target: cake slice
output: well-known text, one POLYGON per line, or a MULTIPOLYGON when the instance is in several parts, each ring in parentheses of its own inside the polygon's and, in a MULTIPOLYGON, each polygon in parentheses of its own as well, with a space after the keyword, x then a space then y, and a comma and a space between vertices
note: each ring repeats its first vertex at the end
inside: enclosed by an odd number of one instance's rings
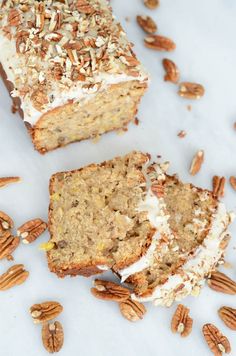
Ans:
POLYGON ((121 26, 114 18, 108 0, 73 0, 59 1, 53 0, 39 1, 29 0, 19 1, 3 0, 0 6, 0 71, 4 81, 13 98, 14 109, 19 111, 30 134, 36 148, 41 154, 72 142, 98 136, 111 130, 124 128, 135 117, 138 104, 147 86, 148 77, 132 50, 132 45, 128 40, 121 26))
POLYGON ((133 152, 123 157, 119 157, 101 164, 88 166, 79 170, 68 172, 58 173, 52 176, 50 184, 49 230, 54 248, 48 252, 48 263, 51 271, 57 273, 60 277, 79 274, 87 276, 98 273, 111 268, 118 270, 126 267, 138 260, 145 254, 155 235, 156 229, 149 219, 147 212, 139 211, 138 207, 145 198, 146 194, 146 180, 143 170, 149 159, 149 155, 137 152, 133 152))
POLYGON ((198 294, 206 276, 214 269, 224 254, 229 238, 226 230, 232 219, 232 215, 227 213, 224 205, 214 197, 212 192, 195 187, 190 184, 184 184, 175 176, 169 176, 157 165, 153 164, 148 168, 151 185, 144 204, 149 207, 149 211, 156 211, 157 204, 160 208, 157 220, 166 216, 165 225, 159 225, 159 231, 164 234, 165 238, 160 239, 151 245, 146 255, 141 260, 118 272, 122 279, 132 284, 134 290, 133 299, 141 301, 154 301, 154 304, 170 306, 174 300, 180 300, 190 294, 194 295, 198 294), (145 260, 147 268, 141 264, 145 260), (150 197, 152 197, 152 202, 150 205, 150 197))

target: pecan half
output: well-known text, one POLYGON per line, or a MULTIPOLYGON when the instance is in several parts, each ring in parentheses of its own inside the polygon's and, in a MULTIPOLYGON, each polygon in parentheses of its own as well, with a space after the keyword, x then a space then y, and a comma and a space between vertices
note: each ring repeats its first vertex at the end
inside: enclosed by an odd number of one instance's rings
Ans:
POLYGON ((224 336, 218 328, 212 324, 208 323, 203 326, 202 331, 205 339, 209 347, 214 354, 216 356, 221 356, 223 352, 224 353, 230 353, 231 349, 231 347, 229 341, 226 336, 224 336))
POLYGON ((47 323, 42 326, 42 338, 43 344, 46 350, 50 353, 59 352, 63 345, 64 341, 64 335, 63 328, 60 322, 56 321, 52 323, 47 323))
POLYGON ((153 183, 151 186, 151 190, 153 194, 157 196, 159 198, 163 197, 164 195, 164 188, 162 184, 158 183, 153 183))
POLYGON ((137 22, 139 25, 146 33, 151 34, 155 33, 157 30, 157 26, 154 20, 149 16, 144 16, 138 15, 136 18, 137 22))
POLYGON ((191 333, 192 329, 193 320, 189 315, 189 308, 188 308, 181 304, 179 304, 172 318, 171 325, 171 329, 173 333, 179 332, 182 337, 186 337, 187 336, 191 333))
POLYGON ((232 176, 231 176, 229 180, 232 187, 236 192, 236 177, 232 176))
POLYGON ((12 184, 10 183, 15 183, 20 181, 20 177, 2 177, 4 178, 0 178, 0 188, 5 187, 7 185, 12 184))
POLYGON ((199 150, 195 155, 193 159, 191 164, 189 173, 194 176, 195 175, 199 172, 204 161, 204 152, 203 150, 199 150))
POLYGON ((208 284, 210 288, 218 292, 224 293, 226 294, 235 295, 236 293, 236 282, 231 279, 223 273, 219 272, 212 272, 210 277, 208 280, 208 284))
POLYGON ((160 3, 159 0, 144 0, 144 4, 147 8, 152 9, 154 9, 158 7, 160 3))
POLYGON ((1 211, 0 212, 0 235, 2 230, 8 230, 13 228, 14 224, 12 219, 5 213, 1 211))
POLYGON ((15 237, 11 235, 10 230, 9 232, 8 230, 1 234, 0 239, 0 260, 6 258, 13 253, 18 246, 20 242, 20 241, 19 237, 15 237))
POLYGON ((118 304, 122 315, 128 320, 133 322, 143 319, 144 314, 146 313, 146 309, 144 305, 136 301, 130 300, 132 299, 128 299, 118 304))
POLYGON ((16 265, 15 265, 8 269, 5 273, 0 276, 0 291, 3 291, 11 288, 17 285, 19 285, 25 282, 29 275, 29 272, 25 270, 24 265, 20 264, 16 265))
POLYGON ((22 242, 26 244, 30 243, 36 240, 47 228, 47 224, 43 221, 40 219, 34 219, 27 222, 20 226, 17 230, 17 235, 22 238, 22 242))
POLYGON ((164 68, 166 72, 164 79, 165 81, 169 81, 175 84, 179 81, 180 75, 180 74, 179 70, 177 66, 172 60, 165 58, 162 62, 164 68))
POLYGON ((55 318, 63 311, 63 307, 62 306, 59 302, 53 301, 49 301, 38 304, 34 304, 30 309, 30 313, 34 321, 34 323, 43 323, 51 320, 55 318))
POLYGON ((225 324, 227 326, 231 329, 234 330, 236 330, 236 309, 230 307, 224 306, 218 310, 218 314, 219 316, 225 324))
POLYGON ((144 40, 145 46, 148 48, 159 51, 173 51, 176 47, 175 43, 170 39, 166 37, 158 35, 148 35, 144 40))
POLYGON ((180 82, 178 94, 182 97, 186 98, 187 99, 199 99, 205 94, 205 90, 203 86, 201 84, 189 82, 182 82, 181 84, 180 82))
POLYGON ((214 176, 212 180, 213 192, 214 197, 221 198, 219 197, 223 197, 225 192, 224 193, 225 184, 226 180, 225 177, 214 176))
POLYGON ((119 302, 123 301, 129 298, 130 296, 130 291, 126 288, 123 287, 115 283, 108 281, 97 279, 94 282, 94 288, 91 288, 91 292, 96 298, 104 300, 107 300, 119 302))

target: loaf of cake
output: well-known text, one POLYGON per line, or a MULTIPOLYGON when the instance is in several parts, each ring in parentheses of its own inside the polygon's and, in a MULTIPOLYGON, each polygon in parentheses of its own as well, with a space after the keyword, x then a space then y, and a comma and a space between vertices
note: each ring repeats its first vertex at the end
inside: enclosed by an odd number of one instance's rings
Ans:
POLYGON ((110 269, 121 278, 121 282, 129 283, 133 291, 132 298, 139 301, 152 301, 157 305, 170 306, 174 300, 179 300, 188 295, 198 295, 206 277, 212 272, 223 258, 229 239, 227 228, 233 217, 226 210, 224 204, 218 201, 211 191, 206 190, 182 183, 176 175, 167 175, 168 163, 158 164, 151 162, 150 155, 139 152, 132 152, 125 156, 70 172, 57 173, 51 177, 50 187, 49 229, 53 248, 48 252, 48 262, 50 270, 61 277, 80 274, 86 276, 101 273, 110 269))
POLYGON ((0 71, 3 79, 13 99, 14 109, 19 111, 32 138, 35 147, 41 154, 72 142, 98 136, 111 130, 124 128, 135 117, 138 104, 147 87, 148 77, 132 50, 132 45, 128 40, 121 26, 114 18, 108 0, 47 0, 43 1, 25 0, 2 0, 0 6, 0 71))

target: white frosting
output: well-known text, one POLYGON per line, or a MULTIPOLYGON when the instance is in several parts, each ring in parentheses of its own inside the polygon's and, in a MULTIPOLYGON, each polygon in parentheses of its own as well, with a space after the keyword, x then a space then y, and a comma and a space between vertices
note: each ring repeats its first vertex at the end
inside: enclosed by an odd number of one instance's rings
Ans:
POLYGON ((99 92, 104 90, 111 85, 127 81, 139 80, 140 81, 147 81, 148 75, 141 66, 140 69, 140 75, 137 77, 130 76, 124 73, 122 74, 111 74, 102 72, 94 75, 93 79, 94 83, 102 83, 96 91, 87 89, 86 92, 81 86, 85 83, 75 82, 71 88, 67 90, 60 90, 56 81, 53 84, 52 92, 50 93, 54 100, 46 105, 42 113, 34 108, 30 99, 27 95, 25 97, 21 96, 17 90, 17 86, 15 82, 15 76, 21 74, 22 76, 26 75, 27 68, 25 67, 30 64, 23 63, 22 55, 18 55, 16 52, 15 41, 10 41, 0 33, 0 61, 6 74, 8 79, 13 83, 16 89, 10 94, 14 97, 20 97, 21 101, 21 107, 24 113, 24 121, 28 122, 32 125, 36 124, 36 123, 45 112, 52 110, 67 103, 71 100, 76 101, 83 101, 89 100, 95 96, 99 92))
POLYGON ((162 285, 155 288, 151 296, 145 297, 139 297, 134 294, 132 295, 132 299, 143 302, 153 301, 155 305, 163 305, 170 306, 174 300, 180 300, 184 297, 190 294, 194 294, 196 286, 203 286, 205 276, 213 269, 221 257, 224 251, 220 247, 221 242, 225 236, 225 230, 231 219, 230 215, 226 211, 224 204, 220 203, 216 212, 212 226, 202 245, 196 250, 194 257, 187 261, 181 268, 181 275, 177 274, 170 277, 167 282, 162 285), (184 287, 178 291, 174 292, 182 283, 184 287))

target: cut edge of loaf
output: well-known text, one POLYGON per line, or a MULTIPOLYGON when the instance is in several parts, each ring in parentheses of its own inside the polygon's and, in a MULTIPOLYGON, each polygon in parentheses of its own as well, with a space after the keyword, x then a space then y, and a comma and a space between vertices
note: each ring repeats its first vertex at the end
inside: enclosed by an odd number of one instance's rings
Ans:
MULTIPOLYGON (((100 259, 98 258, 88 262, 89 263, 73 263, 63 264, 57 265, 53 263, 52 258, 52 251, 47 252, 48 263, 49 269, 60 277, 63 277, 67 275, 79 275, 88 276, 99 273, 103 273, 106 269, 112 268, 112 266, 107 267, 107 261, 104 259, 100 259)), ((150 159, 150 155, 135 151, 122 157, 117 157, 111 160, 103 162, 99 164, 92 164, 88 166, 82 168, 67 172, 60 172, 53 175, 50 180, 49 189, 51 200, 50 198, 49 213, 49 230, 52 241, 54 237, 53 232, 53 207, 52 196, 55 194, 54 189, 55 182, 57 178, 61 175, 72 175, 81 172, 86 169, 95 169, 98 167, 105 167, 109 164, 118 160, 123 160, 136 155, 137 159, 136 168, 139 173, 141 173, 142 166, 150 159)), ((145 237, 145 243, 142 244, 139 255, 137 256, 132 256, 127 259, 120 261, 117 265, 116 269, 121 269, 126 267, 127 265, 132 264, 144 255, 150 246, 151 242, 156 230, 150 224, 149 233, 145 237)))

